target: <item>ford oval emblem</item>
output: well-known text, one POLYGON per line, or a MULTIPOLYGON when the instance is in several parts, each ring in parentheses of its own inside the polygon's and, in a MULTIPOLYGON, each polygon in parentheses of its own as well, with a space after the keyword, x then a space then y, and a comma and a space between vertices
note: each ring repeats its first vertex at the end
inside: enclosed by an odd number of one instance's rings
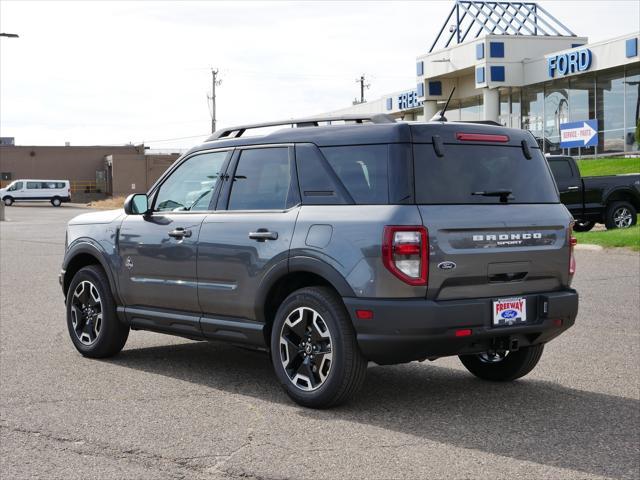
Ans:
POLYGON ((456 263, 449 261, 445 261, 438 264, 438 268, 442 270, 451 270, 456 268, 456 263))
POLYGON ((518 314, 519 313, 515 310, 511 309, 507 310, 506 310, 501 313, 501 316, 506 319, 511 319, 515 318, 518 314))

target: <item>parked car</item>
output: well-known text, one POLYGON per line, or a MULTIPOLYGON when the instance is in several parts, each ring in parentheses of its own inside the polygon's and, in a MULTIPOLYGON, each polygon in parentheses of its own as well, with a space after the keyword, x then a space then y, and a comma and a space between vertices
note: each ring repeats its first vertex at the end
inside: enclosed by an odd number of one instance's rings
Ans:
POLYGON ((292 399, 308 407, 328 407, 345 401, 362 386, 369 361, 384 365, 456 355, 471 373, 485 380, 510 381, 528 374, 538 363, 545 344, 573 326, 578 310, 578 293, 570 287, 575 268, 572 250, 571 215, 561 203, 545 158, 529 132, 470 123, 398 123, 386 116, 347 118, 346 124, 318 126, 318 118, 221 130, 178 160, 148 192, 129 196, 122 210, 82 214, 68 222, 66 251, 60 278, 66 301, 68 330, 73 344, 82 355, 99 358, 114 355, 124 347, 130 329, 150 330, 200 340, 219 340, 269 351, 277 378, 292 399), (264 136, 242 136, 250 128, 292 123, 299 128, 284 128, 264 136))
POLYGON ((556 181, 560 194, 561 201, 566 205, 576 221, 574 228, 577 231, 590 231, 597 222, 605 224, 608 229, 619 228, 629 228, 637 223, 637 215, 640 208, 640 174, 630 174, 610 176, 588 177, 581 177, 577 164, 571 156, 546 156, 556 181))
POLYGON ((20 179, 14 181, 5 188, 0 189, 0 198, 6 206, 10 206, 15 202, 49 201, 53 206, 58 207, 63 203, 71 201, 71 192, 69 180, 53 180, 31 179, 20 179))

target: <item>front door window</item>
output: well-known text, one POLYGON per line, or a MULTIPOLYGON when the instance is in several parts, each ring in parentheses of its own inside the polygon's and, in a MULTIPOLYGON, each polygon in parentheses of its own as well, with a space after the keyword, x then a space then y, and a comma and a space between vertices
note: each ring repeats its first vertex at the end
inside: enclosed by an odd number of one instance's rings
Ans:
POLYGON ((154 211, 160 212, 175 211, 197 211, 210 210, 209 206, 214 191, 221 174, 221 169, 228 152, 224 151, 201 154, 190 158, 177 168, 161 186, 156 198, 154 211))

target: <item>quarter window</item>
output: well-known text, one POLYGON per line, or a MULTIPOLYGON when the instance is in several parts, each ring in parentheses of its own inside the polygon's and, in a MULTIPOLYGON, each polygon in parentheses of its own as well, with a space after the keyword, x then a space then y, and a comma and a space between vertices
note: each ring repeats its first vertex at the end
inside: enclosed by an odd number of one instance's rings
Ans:
POLYGON ((27 182, 27 189, 41 189, 41 182, 27 182))
POLYGON ((155 203, 155 211, 197 211, 208 210, 215 187, 222 172, 221 170, 228 152, 207 153, 193 156, 181 164, 166 180, 159 189, 155 203))
POLYGON ((388 204, 388 176, 387 167, 388 145, 368 145, 363 146, 326 147, 320 150, 357 204, 388 204))
POLYGON ((269 210, 274 209, 283 210, 293 205, 296 197, 292 184, 292 166, 289 155, 288 148, 277 148, 248 149, 242 152, 233 180, 228 209, 233 210, 269 210))

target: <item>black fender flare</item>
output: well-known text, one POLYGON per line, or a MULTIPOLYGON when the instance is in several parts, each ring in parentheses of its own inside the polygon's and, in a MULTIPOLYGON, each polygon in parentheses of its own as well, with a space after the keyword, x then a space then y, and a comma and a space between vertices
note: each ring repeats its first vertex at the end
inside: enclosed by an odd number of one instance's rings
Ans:
POLYGON ((264 277, 259 287, 256 295, 254 312, 255 311, 255 319, 261 322, 265 322, 264 306, 268 295, 274 285, 285 276, 290 273, 301 272, 313 273, 323 278, 333 286, 340 296, 345 297, 354 297, 355 293, 344 277, 333 267, 327 263, 317 258, 306 256, 295 256, 281 261, 274 265, 264 277))
POLYGON ((117 285, 115 278, 104 251, 92 241, 84 239, 76 242, 70 246, 65 254, 62 266, 63 271, 66 273, 68 266, 74 258, 81 254, 86 254, 90 255, 96 259, 103 269, 108 279, 111 290, 117 305, 123 305, 119 296, 117 285))

